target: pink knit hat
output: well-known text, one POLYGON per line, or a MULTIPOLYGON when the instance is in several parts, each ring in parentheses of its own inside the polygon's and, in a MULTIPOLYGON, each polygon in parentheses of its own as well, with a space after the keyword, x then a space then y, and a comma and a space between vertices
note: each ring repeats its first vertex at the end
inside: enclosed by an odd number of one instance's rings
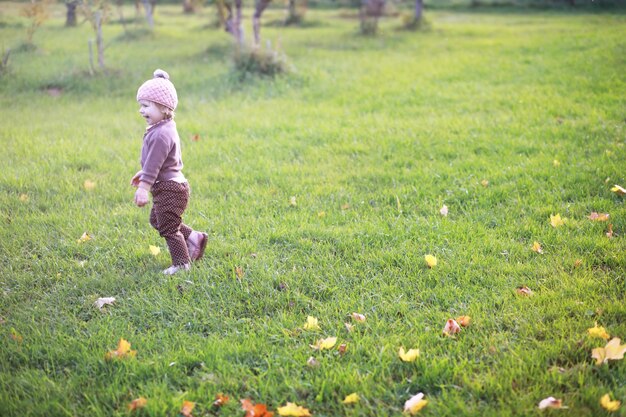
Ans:
POLYGON ((175 88, 171 81, 169 81, 169 74, 161 69, 156 69, 153 74, 154 78, 143 83, 139 88, 137 94, 137 101, 142 100, 148 100, 165 106, 174 111, 178 102, 177 93, 175 88))

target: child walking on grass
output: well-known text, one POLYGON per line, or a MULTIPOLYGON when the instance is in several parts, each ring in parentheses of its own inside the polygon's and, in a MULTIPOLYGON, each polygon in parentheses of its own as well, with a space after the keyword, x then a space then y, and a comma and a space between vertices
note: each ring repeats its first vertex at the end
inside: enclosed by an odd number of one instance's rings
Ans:
POLYGON ((148 125, 144 134, 141 155, 141 170, 136 173, 131 180, 131 185, 137 188, 134 199, 136 205, 143 208, 149 201, 149 191, 152 195, 153 204, 150 214, 150 224, 165 238, 173 264, 162 272, 168 276, 182 270, 189 270, 191 262, 198 260, 203 256, 208 238, 208 234, 195 231, 182 222, 182 216, 187 206, 190 194, 190 189, 187 181, 182 172, 183 166, 180 141, 173 117, 178 101, 176 90, 165 71, 158 69, 154 73, 154 78, 143 83, 138 90, 136 98, 140 106, 139 112, 145 119, 148 125))

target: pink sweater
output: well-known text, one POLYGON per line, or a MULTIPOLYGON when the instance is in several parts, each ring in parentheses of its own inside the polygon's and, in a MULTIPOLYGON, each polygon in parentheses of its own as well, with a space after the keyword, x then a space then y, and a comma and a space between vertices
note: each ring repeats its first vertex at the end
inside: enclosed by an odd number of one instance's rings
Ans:
POLYGON ((178 182, 184 182, 185 178, 182 172, 183 165, 181 151, 180 141, 174 120, 170 119, 166 119, 148 128, 144 135, 141 156, 141 162, 142 172, 140 176, 140 181, 148 183, 151 187, 157 181, 175 180, 178 182))

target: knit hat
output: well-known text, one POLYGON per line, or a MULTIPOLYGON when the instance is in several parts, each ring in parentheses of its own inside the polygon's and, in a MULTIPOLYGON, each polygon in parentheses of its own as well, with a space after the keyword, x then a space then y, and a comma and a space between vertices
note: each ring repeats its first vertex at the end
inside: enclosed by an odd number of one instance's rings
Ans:
POLYGON ((142 100, 148 100, 165 106, 174 111, 178 102, 177 93, 175 88, 171 81, 169 81, 169 74, 161 69, 156 69, 153 74, 154 78, 143 83, 139 88, 137 94, 137 101, 142 100))

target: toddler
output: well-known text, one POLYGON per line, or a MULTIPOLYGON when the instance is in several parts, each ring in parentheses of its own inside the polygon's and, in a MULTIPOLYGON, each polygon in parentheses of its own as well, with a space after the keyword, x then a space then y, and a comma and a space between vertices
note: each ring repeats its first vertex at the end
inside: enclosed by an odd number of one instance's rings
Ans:
POLYGON ((136 173, 131 180, 131 185, 137 188, 134 199, 135 205, 142 207, 149 202, 148 192, 152 194, 153 204, 150 214, 150 224, 165 238, 173 264, 162 272, 167 275, 172 275, 181 270, 189 270, 191 261, 196 261, 202 257, 208 240, 208 235, 194 230, 182 223, 182 216, 188 204, 190 189, 187 181, 182 172, 183 166, 180 141, 173 117, 178 101, 176 89, 169 79, 169 75, 163 70, 157 69, 154 73, 154 78, 143 83, 138 90, 136 98, 140 106, 139 112, 145 119, 148 125, 144 134, 141 155, 141 170, 136 173))

